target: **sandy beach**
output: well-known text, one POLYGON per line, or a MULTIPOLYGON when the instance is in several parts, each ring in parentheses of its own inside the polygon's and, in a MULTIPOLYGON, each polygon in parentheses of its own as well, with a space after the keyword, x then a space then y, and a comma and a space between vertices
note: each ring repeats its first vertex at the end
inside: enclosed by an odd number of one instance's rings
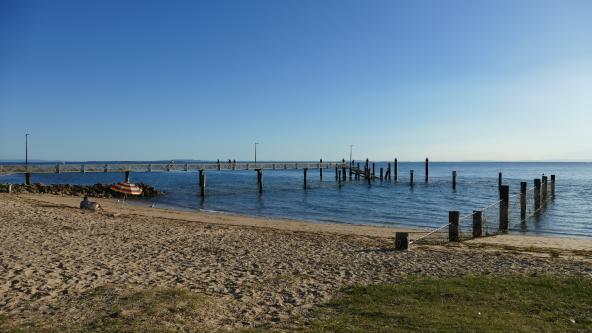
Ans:
MULTIPOLYGON (((393 251, 394 228, 313 223, 209 213, 178 211, 117 204, 114 200, 98 200, 105 209, 99 212, 88 212, 77 209, 80 198, 48 195, 20 195, 0 194, 0 313, 15 321, 50 321, 58 318, 65 323, 84 323, 87 308, 108 306, 110 298, 132 291, 153 288, 179 288, 203 295, 210 305, 200 318, 193 318, 193 329, 206 331, 216 328, 228 330, 268 325, 273 328, 285 329, 305 323, 311 310, 329 300, 345 286, 356 284, 394 283, 411 275, 450 276, 472 274, 584 275, 592 278, 592 241, 585 239, 504 235, 444 246, 416 245, 408 252, 393 251)), ((421 231, 408 230, 415 238, 421 231)))

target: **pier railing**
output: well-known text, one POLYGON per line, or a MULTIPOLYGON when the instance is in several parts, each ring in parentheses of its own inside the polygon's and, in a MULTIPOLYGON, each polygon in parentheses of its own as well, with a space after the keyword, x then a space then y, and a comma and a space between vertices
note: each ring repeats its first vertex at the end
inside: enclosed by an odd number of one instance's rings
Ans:
POLYGON ((161 172, 184 171, 215 170, 281 170, 312 169, 349 168, 349 163, 339 162, 260 162, 256 163, 252 162, 220 162, 192 163, 92 163, 71 164, 73 163, 59 164, 0 164, 0 174, 33 173, 73 173, 96 172, 124 172, 128 171, 137 172, 161 172))

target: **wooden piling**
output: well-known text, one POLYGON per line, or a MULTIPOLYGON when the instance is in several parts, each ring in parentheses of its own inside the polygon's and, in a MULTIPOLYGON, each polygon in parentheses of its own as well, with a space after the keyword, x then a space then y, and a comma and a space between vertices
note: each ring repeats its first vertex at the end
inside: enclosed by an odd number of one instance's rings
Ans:
POLYGON ((324 160, 320 159, 319 168, 319 175, 321 182, 323 178, 323 174, 322 161, 324 160))
POLYGON ((526 218, 527 200, 527 182, 521 182, 520 185, 520 220, 521 222, 525 222, 526 218))
POLYGON ((533 194, 534 200, 534 205, 535 213, 539 211, 541 207, 541 180, 537 178, 538 179, 534 179, 534 196, 533 194))
POLYGON ((391 162, 388 162, 387 170, 386 175, 387 180, 390 181, 391 179, 391 162))
POLYGON ((382 166, 379 170, 380 174, 380 180, 382 181, 384 179, 383 172, 383 168, 382 166))
POLYGON ((30 172, 26 172, 25 175, 25 184, 27 185, 31 185, 32 173, 30 172))
POLYGON ((548 188, 547 184, 548 180, 547 176, 542 175, 542 188, 541 192, 542 202, 542 206, 546 205, 548 197, 548 193, 547 192, 548 188))
POLYGON ((218 158, 217 163, 217 170, 220 171, 221 169, 220 161, 218 158))
POLYGON ((449 241, 454 242, 452 241, 456 242, 460 241, 459 226, 459 219, 460 215, 458 211, 449 211, 449 241))
POLYGON ((394 178, 395 182, 398 181, 398 161, 396 157, 394 160, 394 178))
POLYGON ((499 172, 498 177, 498 187, 502 186, 502 172, 499 172))
POLYGON ((342 159, 342 180, 345 181, 347 176, 346 171, 347 170, 347 166, 345 160, 346 159, 342 159))
POLYGON ((414 170, 410 170, 410 186, 413 186, 414 176, 414 170))
POLYGON ((360 174, 361 170, 360 168, 360 164, 358 161, 357 166, 356 180, 360 180, 360 174))
POLYGON ((499 189, 500 198, 499 213, 499 231, 503 233, 508 232, 509 220, 509 185, 502 185, 499 189))
POLYGON ((395 250, 398 250, 403 251, 408 250, 409 246, 409 234, 406 232, 396 232, 395 235, 395 250))
POLYGON ((452 189, 455 190, 456 190, 456 183, 457 175, 457 171, 452 171, 452 189))
POLYGON ((473 211, 473 223, 472 227, 473 227, 472 231, 473 237, 477 238, 478 237, 482 237, 482 211, 473 211))
POLYGON ((349 179, 351 182, 353 175, 353 161, 350 161, 349 166, 349 179))
POLYGON ((551 194, 552 200, 555 196, 555 175, 551 175, 551 185, 550 183, 551 190, 550 188, 551 192, 551 194))
POLYGON ((204 170, 202 169, 199 170, 200 189, 200 194, 202 198, 205 197, 206 183, 206 175, 204 170))
POLYGON ((126 182, 130 182, 130 171, 128 170, 126 171, 125 172, 125 180, 126 182))
POLYGON ((372 184, 371 183, 371 177, 370 170, 368 167, 365 171, 365 175, 368 185, 372 184))
POLYGON ((374 178, 376 174, 376 163, 374 162, 372 162, 372 178, 374 178))
POLYGON ((260 194, 263 193, 263 184, 262 173, 262 169, 257 169, 257 177, 258 189, 260 194))
POLYGON ((425 160, 425 181, 427 184, 429 177, 429 160, 427 157, 425 160))
POLYGON ((306 191, 307 187, 307 176, 308 168, 304 168, 303 171, 304 178, 303 176, 304 183, 303 186, 306 191))
POLYGON ((338 171, 338 183, 341 184, 342 180, 342 171, 340 168, 338 171))
POLYGON ((337 165, 335 167, 335 178, 337 182, 339 178, 338 171, 339 173, 339 169, 337 165))

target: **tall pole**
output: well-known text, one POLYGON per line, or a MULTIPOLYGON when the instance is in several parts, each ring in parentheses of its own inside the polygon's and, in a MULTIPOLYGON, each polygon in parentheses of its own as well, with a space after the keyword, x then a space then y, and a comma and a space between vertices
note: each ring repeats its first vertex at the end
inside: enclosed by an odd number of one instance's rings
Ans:
POLYGON ((257 160, 257 145, 260 143, 256 142, 254 144, 255 152, 254 161, 256 164, 257 160))
POLYGON ((28 171, 28 136, 31 134, 27 133, 25 134, 26 142, 26 150, 25 163, 28 171))

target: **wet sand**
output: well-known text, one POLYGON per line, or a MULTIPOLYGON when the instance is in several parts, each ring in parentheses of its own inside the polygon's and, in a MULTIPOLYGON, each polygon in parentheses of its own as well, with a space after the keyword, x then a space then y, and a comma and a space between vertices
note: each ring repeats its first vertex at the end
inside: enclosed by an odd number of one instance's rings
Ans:
POLYGON ((74 323, 80 320, 80 300, 88 298, 96 288, 108 286, 117 294, 127 290, 166 287, 181 288, 209 296, 216 304, 216 311, 207 312, 194 329, 205 330, 215 328, 232 329, 258 326, 266 324, 279 328, 286 328, 306 321, 311 309, 328 301, 343 287, 351 284, 394 283, 410 275, 449 276, 468 274, 580 274, 592 277, 592 264, 587 250, 592 250, 592 241, 563 238, 544 238, 514 235, 485 238, 476 246, 477 241, 443 246, 415 245, 410 252, 393 251, 394 228, 314 223, 219 214, 178 211, 116 204, 113 200, 99 200, 105 209, 100 212, 87 212, 77 209, 80 198, 45 195, 18 195, 0 194, 0 313, 16 321, 55 319, 74 323), (561 249, 561 255, 543 251, 549 249, 561 249), (541 244, 545 245, 534 255, 531 250, 541 244), (515 251, 515 246, 522 246, 530 251, 515 251), (512 250, 504 250, 504 244, 513 246, 512 250))

